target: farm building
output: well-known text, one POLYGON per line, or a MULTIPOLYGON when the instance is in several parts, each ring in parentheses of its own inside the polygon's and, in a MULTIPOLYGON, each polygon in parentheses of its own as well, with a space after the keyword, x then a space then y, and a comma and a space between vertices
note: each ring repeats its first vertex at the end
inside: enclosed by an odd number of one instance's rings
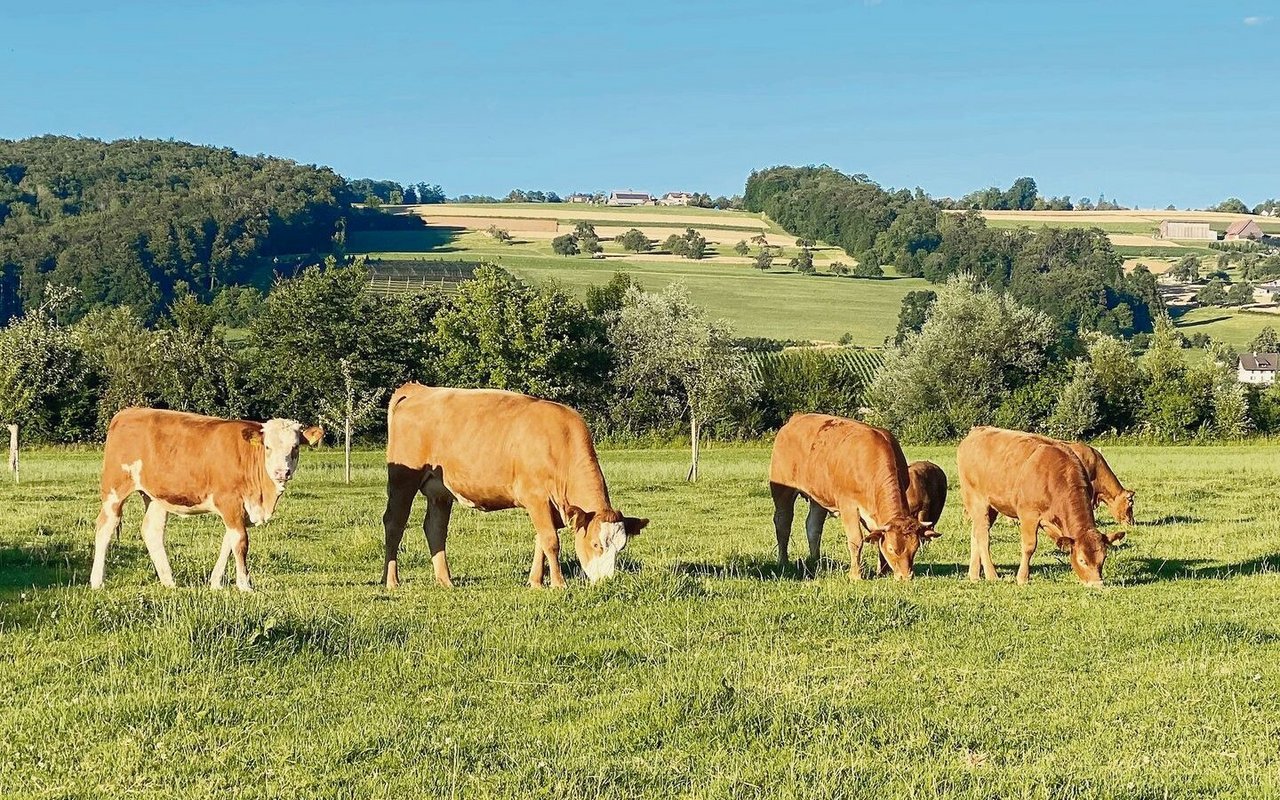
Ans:
POLYGON ((570 195, 566 200, 570 203, 590 203, 592 200, 592 196, 587 194, 575 193, 570 195))
POLYGON ((606 202, 606 205, 615 206, 631 206, 650 205, 654 204, 654 199, 647 193, 628 190, 626 191, 615 191, 611 192, 606 202))
POLYGON ((1277 367, 1280 363, 1280 353, 1247 353, 1239 355, 1238 368, 1238 380, 1242 383, 1261 385, 1271 385, 1275 380, 1277 367))
POLYGON ((1263 237, 1263 233, 1257 222, 1249 219, 1235 221, 1227 229, 1224 238, 1227 240, 1249 240, 1258 241, 1263 237))
POLYGON ((688 192, 667 192, 658 202, 659 205, 668 206, 685 206, 690 205, 693 201, 693 194, 688 192))
POLYGON ((1159 232, 1159 238, 1166 239, 1199 240, 1217 240, 1217 235, 1207 222, 1188 222, 1169 220, 1165 220, 1160 223, 1159 232))

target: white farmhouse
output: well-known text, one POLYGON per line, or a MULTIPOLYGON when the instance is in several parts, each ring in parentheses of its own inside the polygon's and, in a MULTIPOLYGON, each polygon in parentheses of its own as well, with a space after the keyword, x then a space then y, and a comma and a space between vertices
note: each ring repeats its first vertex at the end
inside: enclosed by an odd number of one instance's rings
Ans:
POLYGON ((1242 383, 1258 385, 1269 385, 1275 382, 1277 367, 1280 363, 1280 353, 1247 353, 1239 355, 1238 368, 1238 380, 1242 383))

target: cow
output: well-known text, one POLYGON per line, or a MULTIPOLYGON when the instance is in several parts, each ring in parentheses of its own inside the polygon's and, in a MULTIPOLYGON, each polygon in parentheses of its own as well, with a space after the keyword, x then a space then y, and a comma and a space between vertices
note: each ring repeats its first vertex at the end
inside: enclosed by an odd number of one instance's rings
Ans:
POLYGON ((1066 441, 1067 445, 1082 462, 1093 491, 1093 503, 1095 508, 1101 503, 1106 503, 1117 523, 1130 526, 1134 524, 1133 502, 1135 497, 1135 492, 1124 488, 1101 453, 1090 445, 1076 441, 1066 441))
POLYGON ((1125 537, 1124 531, 1103 536, 1096 527, 1092 505, 1092 491, 1082 462, 1065 443, 1044 436, 983 426, 973 428, 957 448, 957 463, 964 507, 972 522, 969 580, 978 581, 984 572, 988 581, 999 578, 990 555, 990 528, 999 514, 1020 521, 1022 558, 1016 579, 1020 585, 1029 582, 1031 558, 1037 546, 1038 531, 1042 526, 1053 536, 1058 547, 1069 554, 1071 566, 1081 581, 1090 586, 1102 586, 1102 567, 1110 547, 1125 537))
POLYGON ((915 554, 922 543, 940 535, 912 514, 907 504, 908 467, 900 446, 891 432, 853 420, 819 414, 801 414, 792 416, 777 434, 771 458, 769 484, 775 508, 774 519, 780 565, 788 563, 788 548, 797 494, 805 496, 810 504, 806 525, 810 560, 815 566, 819 558, 822 527, 829 513, 840 517, 845 530, 851 561, 849 573, 850 580, 861 580, 861 553, 864 542, 878 543, 881 560, 881 575, 891 571, 899 580, 911 580, 915 554))
POLYGON ((226 527, 222 547, 208 582, 212 589, 221 589, 228 558, 234 552, 237 587, 244 592, 253 590, 247 566, 248 527, 268 522, 297 467, 300 444, 304 441, 315 447, 322 440, 324 430, 287 419, 272 419, 265 422, 223 419, 181 412, 146 408, 125 408, 115 415, 108 426, 101 479, 101 509, 96 522, 94 558, 89 585, 96 590, 103 585, 107 547, 120 524, 123 502, 136 491, 143 499, 142 537, 162 586, 175 587, 163 540, 168 514, 191 515, 217 512, 226 527))
POLYGON ((921 522, 935 527, 943 510, 946 501, 948 488, 946 473, 937 465, 928 461, 913 461, 908 466, 908 474, 909 484, 906 495, 909 512, 921 522))
POLYGON ((449 587, 452 583, 445 547, 453 503, 484 511, 525 508, 535 529, 534 553, 528 581, 533 588, 543 587, 544 566, 549 568, 551 586, 565 586, 559 558, 559 530, 567 525, 573 529, 575 550, 585 576, 593 583, 614 573, 618 554, 648 524, 648 520, 623 516, 612 504, 590 432, 580 414, 563 404, 502 390, 440 388, 411 383, 397 389, 389 401, 387 457, 388 475, 383 582, 388 589, 399 586, 398 552, 416 493, 424 494, 428 505, 423 524, 438 584, 449 587))

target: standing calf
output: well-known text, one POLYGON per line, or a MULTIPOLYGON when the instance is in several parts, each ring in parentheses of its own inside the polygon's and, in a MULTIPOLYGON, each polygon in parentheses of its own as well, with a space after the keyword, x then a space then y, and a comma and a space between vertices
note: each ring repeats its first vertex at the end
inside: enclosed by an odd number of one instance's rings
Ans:
POLYGON ((817 414, 794 415, 777 433, 770 464, 770 488, 775 507, 774 518, 780 565, 788 561, 788 547, 796 497, 802 494, 811 502, 806 527, 811 562, 818 562, 822 527, 829 513, 840 517, 845 530, 851 559, 849 578, 861 580, 861 553, 864 542, 879 543, 882 574, 891 570, 898 579, 909 580, 913 574, 914 557, 921 544, 940 535, 910 512, 905 494, 908 487, 908 466, 898 443, 890 432, 849 419, 817 414))
POLYGON ((108 427, 101 480, 101 511, 97 519, 95 549, 90 584, 94 589, 102 587, 107 547, 120 524, 123 504, 134 491, 140 493, 145 507, 141 534, 162 586, 175 586, 164 544, 164 533, 168 514, 191 515, 216 512, 222 519, 226 530, 220 553, 210 577, 210 587, 221 589, 228 557, 234 552, 239 590, 252 590, 247 566, 248 526, 267 523, 295 470, 301 441, 317 445, 324 434, 319 427, 304 428, 296 421, 275 418, 264 423, 213 418, 180 412, 130 407, 117 413, 108 427))
POLYGON ((972 521, 969 580, 977 581, 984 571, 988 581, 998 577, 990 552, 990 528, 999 513, 1020 521, 1022 557, 1017 576, 1019 585, 1029 581, 1030 564, 1041 525, 1053 536, 1059 548, 1070 554, 1070 564, 1082 583, 1098 586, 1102 585, 1102 569, 1109 547, 1126 536, 1122 531, 1106 537, 1097 530, 1092 510, 1092 491, 1081 461, 1063 442, 1043 436, 988 427, 974 427, 957 448, 957 462, 964 506, 972 521))

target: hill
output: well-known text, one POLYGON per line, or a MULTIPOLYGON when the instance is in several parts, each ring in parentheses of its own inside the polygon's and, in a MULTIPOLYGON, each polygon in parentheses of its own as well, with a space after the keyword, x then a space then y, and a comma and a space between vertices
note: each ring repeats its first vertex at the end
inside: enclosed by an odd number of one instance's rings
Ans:
MULTIPOLYGON (((677 280, 685 282, 696 302, 733 323, 739 335, 835 341, 848 334, 855 345, 878 346, 894 331, 902 297, 910 291, 929 287, 923 279, 898 277, 891 269, 880 279, 856 279, 828 274, 832 263, 854 261, 839 249, 818 241, 812 249, 817 275, 803 275, 785 266, 800 251, 793 237, 761 213, 680 207, 614 207, 573 204, 452 204, 386 207, 391 213, 422 218, 427 226, 421 230, 352 232, 347 239, 348 252, 408 261, 430 258, 492 261, 530 280, 554 280, 581 293, 589 286, 603 284, 618 270, 633 273, 647 289, 659 289, 677 280), (647 253, 627 252, 611 238, 635 227, 658 242, 691 226, 709 241, 705 259, 691 260, 656 249, 647 253), (572 232, 580 221, 590 221, 601 238, 602 257, 556 255, 550 247, 554 237, 572 232), (763 273, 753 266, 754 258, 736 255, 734 244, 759 236, 779 253, 773 269, 763 273), (505 245, 483 231, 492 225, 507 231, 513 238, 505 245)), ((759 244, 751 243, 751 253, 759 252, 759 244)))

